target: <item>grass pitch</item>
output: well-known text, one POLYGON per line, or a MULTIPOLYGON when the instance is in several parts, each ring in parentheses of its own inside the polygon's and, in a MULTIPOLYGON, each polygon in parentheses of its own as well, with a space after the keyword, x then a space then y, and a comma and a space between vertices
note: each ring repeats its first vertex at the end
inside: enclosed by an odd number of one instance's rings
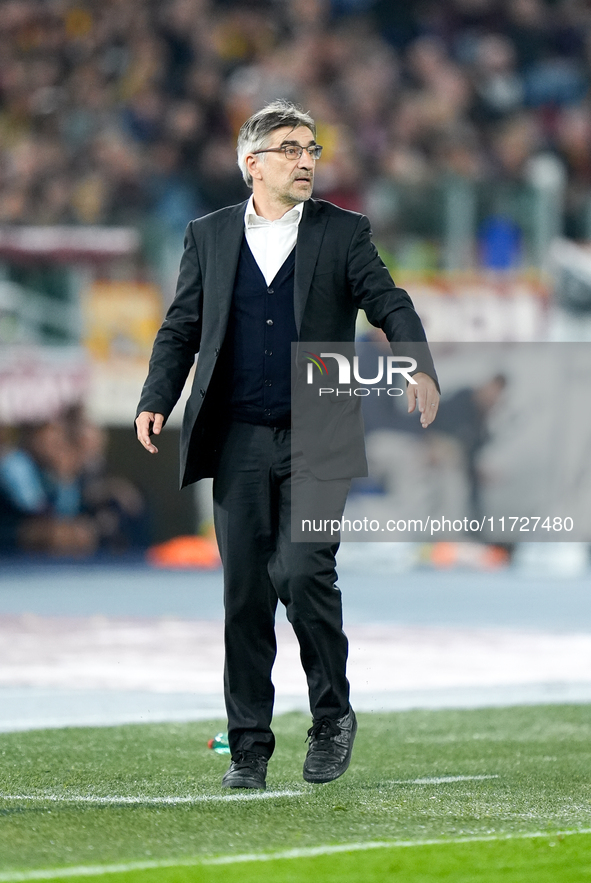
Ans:
POLYGON ((33 879, 87 880, 91 868, 113 883, 231 883, 323 881, 380 881, 478 883, 547 883, 591 881, 591 834, 585 833, 591 829, 591 706, 551 706, 461 711, 422 711, 358 716, 360 725, 350 770, 343 778, 326 786, 309 786, 300 778, 309 719, 297 713, 276 718, 277 751, 269 766, 267 795, 224 791, 219 784, 229 760, 206 749, 206 740, 224 725, 220 722, 33 731, 0 735, 0 882, 33 879), (331 845, 356 851, 318 855, 331 845), (296 850, 297 858, 259 859, 296 850), (51 876, 40 877, 38 869, 56 869, 51 876), (57 869, 71 868, 66 878, 57 869), (232 863, 209 864, 221 858, 232 863), (366 848, 379 842, 390 846, 366 848))

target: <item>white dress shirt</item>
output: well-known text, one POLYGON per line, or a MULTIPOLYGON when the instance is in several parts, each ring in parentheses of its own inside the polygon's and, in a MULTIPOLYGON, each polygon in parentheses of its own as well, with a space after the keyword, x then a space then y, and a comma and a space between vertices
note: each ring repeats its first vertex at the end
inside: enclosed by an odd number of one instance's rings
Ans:
POLYGON ((245 234, 247 243, 268 285, 270 284, 296 244, 298 228, 302 215, 304 202, 299 203, 289 210, 278 220, 270 221, 258 215, 255 210, 252 194, 246 206, 245 217, 245 234))

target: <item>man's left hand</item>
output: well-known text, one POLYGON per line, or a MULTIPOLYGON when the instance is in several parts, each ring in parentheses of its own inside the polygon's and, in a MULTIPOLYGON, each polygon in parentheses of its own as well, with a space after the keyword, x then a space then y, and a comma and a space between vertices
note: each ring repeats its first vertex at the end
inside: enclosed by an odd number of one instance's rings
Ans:
POLYGON ((433 421, 437 413, 440 396, 433 379, 428 375, 422 372, 418 372, 413 375, 413 379, 416 383, 408 385, 407 389, 408 405, 408 413, 412 413, 415 409, 418 402, 418 409, 420 413, 420 422, 423 428, 427 428, 433 421))

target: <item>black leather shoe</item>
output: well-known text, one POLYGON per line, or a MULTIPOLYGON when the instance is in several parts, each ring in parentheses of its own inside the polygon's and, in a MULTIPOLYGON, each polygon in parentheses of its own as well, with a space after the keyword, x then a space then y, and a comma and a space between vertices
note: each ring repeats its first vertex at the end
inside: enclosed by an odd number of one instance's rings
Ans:
POLYGON ((222 787, 230 788, 266 789, 267 758, 252 751, 239 751, 233 758, 229 768, 222 778, 222 787))
POLYGON ((349 712, 341 718, 336 720, 324 717, 314 722, 308 733, 309 746, 303 769, 303 776, 306 781, 314 783, 325 783, 340 777, 347 769, 350 762, 353 744, 357 730, 357 722, 353 709, 349 707, 349 712))

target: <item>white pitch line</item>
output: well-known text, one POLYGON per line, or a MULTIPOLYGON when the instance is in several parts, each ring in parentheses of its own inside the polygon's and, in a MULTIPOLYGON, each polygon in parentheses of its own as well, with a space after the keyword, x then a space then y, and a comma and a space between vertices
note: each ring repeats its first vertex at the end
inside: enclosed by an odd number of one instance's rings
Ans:
POLYGON ((263 862, 286 859, 306 858, 340 853, 392 848, 407 848, 427 846, 470 843, 520 840, 562 837, 585 834, 591 834, 591 829, 556 831, 541 831, 519 834, 489 835, 443 839, 396 841, 373 841, 295 849, 273 853, 247 854, 209 858, 196 857, 184 860, 146 861, 97 866, 83 866, 16 872, 0 873, 0 883, 25 883, 36 880, 51 880, 79 876, 94 876, 150 869, 232 864, 251 862, 263 862))
POLYGON ((419 778, 412 780, 394 780, 388 784, 404 784, 433 785, 469 781, 476 781, 496 779, 500 776, 496 774, 490 775, 462 775, 452 776, 430 777, 419 778))
POLYGON ((256 793, 220 795, 203 795, 172 797, 142 796, 111 796, 89 795, 57 795, 53 794, 19 795, 0 794, 0 800, 15 801, 21 800, 26 801, 69 803, 108 804, 118 805, 122 804, 143 805, 164 805, 193 804, 209 802, 249 801, 274 798, 299 796, 305 792, 300 791, 285 790, 281 791, 257 791, 256 793))
MULTIPOLYGON (((47 801, 65 803, 112 804, 151 805, 173 805, 212 802, 247 801, 283 797, 293 797, 300 796, 306 792, 294 790, 284 790, 282 791, 261 791, 256 793, 220 795, 204 795, 169 797, 147 796, 133 796, 67 795, 45 794, 29 795, 17 794, 13 795, 0 793, 0 800, 47 801)), ((416 778, 412 780, 393 780, 385 784, 408 785, 437 785, 457 782, 489 780, 500 778, 496 773, 489 775, 466 775, 416 778)))

